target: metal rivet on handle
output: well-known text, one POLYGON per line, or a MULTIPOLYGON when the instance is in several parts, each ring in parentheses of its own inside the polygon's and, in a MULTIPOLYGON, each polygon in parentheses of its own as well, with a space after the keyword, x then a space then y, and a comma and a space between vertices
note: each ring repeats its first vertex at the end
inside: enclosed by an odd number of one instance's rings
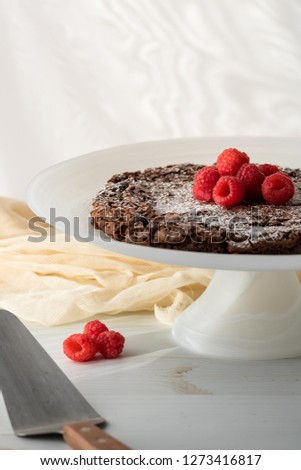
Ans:
POLYGON ((86 426, 84 426, 80 428, 80 431, 85 433, 86 432, 92 431, 90 430, 93 428, 86 426))
POLYGON ((101 444, 106 442, 108 440, 105 438, 98 438, 96 441, 96 442, 101 444))

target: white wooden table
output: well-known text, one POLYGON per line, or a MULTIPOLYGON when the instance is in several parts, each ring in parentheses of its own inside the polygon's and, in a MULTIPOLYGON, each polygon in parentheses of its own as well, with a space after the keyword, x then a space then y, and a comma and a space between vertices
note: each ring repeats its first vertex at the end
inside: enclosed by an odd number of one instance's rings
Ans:
MULTIPOLYGON (((199 357, 175 344, 169 327, 162 325, 150 314, 134 314, 102 318, 110 328, 122 332, 127 339, 123 355, 113 360, 102 360, 84 364, 71 362, 62 352, 62 342, 70 334, 83 331, 83 323, 51 328, 45 328, 29 325, 34 335, 95 409, 107 419, 107 431, 134 449, 224 449, 258 450, 267 449, 301 449, 301 358, 271 361, 242 361, 216 360, 199 357)), ((68 448, 60 436, 48 436, 36 438, 18 438, 13 433, 3 399, 0 395, 0 449, 50 449, 63 450, 68 448)))

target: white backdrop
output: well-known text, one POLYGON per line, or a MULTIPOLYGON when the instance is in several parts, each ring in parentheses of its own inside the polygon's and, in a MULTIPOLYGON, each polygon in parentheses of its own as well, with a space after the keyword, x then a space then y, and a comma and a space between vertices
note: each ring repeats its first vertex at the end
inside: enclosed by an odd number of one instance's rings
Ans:
POLYGON ((1 159, 0 194, 24 198, 26 187, 32 177, 43 168, 65 159, 99 149, 131 142, 178 137, 217 135, 279 135, 296 136, 301 134, 301 0, 0 0, 0 52, 1 60, 0 89, 0 153, 1 159))

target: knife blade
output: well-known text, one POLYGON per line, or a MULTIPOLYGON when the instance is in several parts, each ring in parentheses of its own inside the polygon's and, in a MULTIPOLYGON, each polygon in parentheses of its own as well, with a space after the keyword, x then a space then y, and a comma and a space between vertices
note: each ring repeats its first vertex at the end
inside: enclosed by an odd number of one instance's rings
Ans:
POLYGON ((18 436, 40 435, 54 433, 60 433, 71 448, 80 450, 89 449, 130 449, 96 425, 104 424, 105 420, 90 405, 25 326, 14 314, 4 309, 0 309, 0 386, 14 432, 18 436))

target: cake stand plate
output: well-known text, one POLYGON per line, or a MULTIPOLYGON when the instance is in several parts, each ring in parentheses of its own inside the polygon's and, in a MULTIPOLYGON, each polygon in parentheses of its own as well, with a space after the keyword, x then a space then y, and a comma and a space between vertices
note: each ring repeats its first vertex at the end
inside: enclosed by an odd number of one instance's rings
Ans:
POLYGON ((210 165, 224 148, 236 147, 248 153, 253 161, 259 163, 270 162, 283 166, 300 167, 301 139, 295 138, 235 137, 203 138, 176 139, 161 141, 145 142, 102 150, 68 160, 53 166, 38 174, 30 183, 27 193, 27 203, 35 213, 52 225, 82 242, 92 242, 104 248, 127 256, 165 263, 217 270, 205 293, 182 313, 173 323, 173 334, 176 341, 183 346, 205 356, 243 359, 272 359, 301 356, 301 288, 295 271, 301 269, 301 255, 261 255, 202 253, 180 251, 135 245, 114 241, 92 227, 90 220, 91 200, 113 174, 174 163, 193 162, 210 165))

